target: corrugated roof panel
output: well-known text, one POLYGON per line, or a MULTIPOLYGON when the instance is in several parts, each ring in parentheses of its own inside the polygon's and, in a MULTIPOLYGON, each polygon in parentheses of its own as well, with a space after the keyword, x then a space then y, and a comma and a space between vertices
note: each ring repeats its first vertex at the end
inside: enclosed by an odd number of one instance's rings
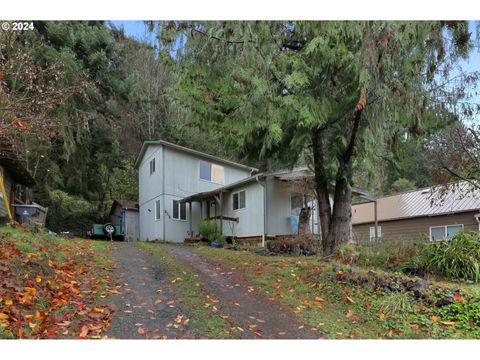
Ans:
MULTIPOLYGON (((378 207, 378 220, 381 221, 412 217, 430 216, 448 213, 467 211, 474 211, 480 209, 480 190, 470 191, 468 183, 459 183, 451 187, 442 197, 438 191, 433 188, 423 189, 380 198, 377 199, 378 207)), ((352 223, 356 224, 370 222, 374 222, 374 207, 373 203, 352 205, 352 223)))

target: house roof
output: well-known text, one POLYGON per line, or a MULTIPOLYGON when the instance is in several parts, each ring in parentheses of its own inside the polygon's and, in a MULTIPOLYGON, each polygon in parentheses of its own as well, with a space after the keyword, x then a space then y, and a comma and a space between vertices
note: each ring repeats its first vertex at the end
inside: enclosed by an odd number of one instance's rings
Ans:
MULTIPOLYGON (((206 192, 197 193, 184 198, 180 201, 185 202, 194 201, 217 195, 221 192, 230 190, 249 183, 256 181, 261 178, 272 177, 282 181, 294 181, 307 178, 313 178, 314 176, 313 172, 306 167, 300 167, 289 170, 285 169, 268 172, 259 173, 238 181, 210 191, 206 192)), ((367 193, 356 188, 352 188, 352 193, 367 199, 371 199, 371 196, 367 193)))
POLYGON ((29 171, 24 167, 22 162, 16 154, 9 150, 1 149, 0 145, 0 165, 6 170, 16 183, 26 186, 31 186, 35 185, 35 181, 29 171))
POLYGON ((138 167, 149 145, 161 145, 181 151, 195 155, 215 161, 221 163, 240 168, 252 171, 258 171, 257 168, 252 167, 232 161, 228 160, 212 155, 192 149, 188 148, 175 144, 162 140, 155 140, 151 141, 145 141, 135 162, 134 167, 138 167))
POLYGON ((114 200, 111 208, 110 215, 112 214, 115 208, 115 207, 119 206, 123 209, 128 210, 139 211, 139 206, 138 202, 134 201, 126 200, 114 200))
POLYGON ((230 190, 235 188, 239 186, 245 185, 252 182, 257 181, 257 179, 264 178, 266 175, 266 173, 261 173, 254 175, 238 181, 218 188, 210 191, 193 194, 189 196, 182 199, 181 202, 185 202, 196 201, 214 196, 219 194, 222 192, 230 190))
MULTIPOLYGON (((442 193, 442 187, 433 187, 382 197, 377 199, 377 213, 378 221, 385 221, 419 217, 443 215, 471 211, 476 211, 480 209, 480 190, 471 190, 466 182, 452 184, 442 193)), ((355 204, 352 207, 352 225, 374 222, 374 202, 355 204)))

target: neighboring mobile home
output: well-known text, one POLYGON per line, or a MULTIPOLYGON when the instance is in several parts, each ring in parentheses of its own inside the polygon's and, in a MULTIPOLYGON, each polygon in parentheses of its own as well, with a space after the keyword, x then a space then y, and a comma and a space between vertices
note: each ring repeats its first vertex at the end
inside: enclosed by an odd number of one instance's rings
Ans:
POLYGON ((298 208, 307 202, 312 208, 311 227, 314 233, 319 233, 315 202, 311 197, 306 199, 291 186, 292 182, 310 178, 314 175, 305 168, 267 173, 260 173, 254 168, 164 141, 145 141, 135 164, 139 171, 139 206, 140 240, 165 240, 183 242, 186 237, 198 233, 198 224, 203 218, 215 219, 224 235, 242 238, 264 238, 268 236, 293 234, 295 232, 294 219, 298 214, 298 208))
MULTIPOLYGON (((0 150, 0 175, 2 177, 5 188, 5 193, 10 209, 10 214, 15 214, 12 204, 24 204, 29 205, 32 201, 32 193, 30 189, 35 183, 34 179, 22 164, 22 162, 12 152, 4 150, 0 150)), ((2 192, 0 190, 0 224, 8 223, 8 213, 2 192)))
MULTIPOLYGON (((422 235, 431 240, 439 240, 452 237, 456 233, 463 230, 470 232, 478 232, 480 228, 480 190, 471 191, 465 183, 458 183, 441 196, 437 188, 429 188, 378 198, 377 205, 378 237, 387 240, 418 240, 422 235)), ((374 241, 374 202, 355 204, 352 207, 353 242, 374 241)))

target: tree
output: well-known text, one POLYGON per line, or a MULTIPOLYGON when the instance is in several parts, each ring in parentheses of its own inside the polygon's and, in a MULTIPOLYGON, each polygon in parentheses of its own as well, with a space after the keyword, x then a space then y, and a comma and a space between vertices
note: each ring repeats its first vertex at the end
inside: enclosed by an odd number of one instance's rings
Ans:
POLYGON ((462 95, 462 89, 476 78, 455 74, 455 83, 451 78, 451 67, 461 58, 467 56, 471 44, 467 24, 463 22, 351 22, 164 22, 159 34, 166 51, 177 50, 176 60, 184 70, 178 86, 178 97, 193 111, 197 125, 215 132, 231 147, 237 149, 237 157, 261 159, 264 168, 282 164, 292 165, 302 159, 311 164, 315 173, 315 187, 319 210, 324 254, 330 254, 337 244, 348 241, 351 221, 351 188, 353 181, 354 163, 369 157, 374 149, 386 147, 390 140, 403 131, 422 134, 432 122, 447 121, 451 107, 462 95), (332 207, 329 196, 332 191, 334 198, 332 207))
POLYGON ((391 188, 391 192, 394 193, 398 193, 405 192, 411 190, 415 190, 416 188, 415 184, 411 181, 407 179, 403 178, 399 178, 392 184, 391 188))
POLYGON ((480 125, 467 125, 458 123, 442 132, 433 138, 429 147, 429 153, 436 167, 436 177, 438 182, 448 187, 448 183, 461 181, 465 182, 469 185, 466 189, 471 190, 475 189, 480 190, 480 125))

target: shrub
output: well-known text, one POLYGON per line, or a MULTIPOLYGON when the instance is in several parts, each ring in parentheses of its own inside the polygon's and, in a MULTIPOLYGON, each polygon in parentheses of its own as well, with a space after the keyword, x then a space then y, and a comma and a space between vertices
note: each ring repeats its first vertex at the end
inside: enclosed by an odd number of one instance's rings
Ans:
POLYGON ((417 241, 408 241, 389 239, 391 240, 381 240, 374 242, 355 244, 345 244, 338 247, 335 254, 340 261, 354 265, 376 267, 392 271, 402 270, 405 263, 419 254, 426 245, 427 241, 423 237, 417 241))
POLYGON ((470 234, 463 232, 457 234, 450 240, 446 240, 430 244, 426 247, 414 258, 407 264, 411 269, 416 269, 418 273, 430 273, 454 279, 462 278, 467 280, 471 280, 476 282, 480 281, 480 241, 478 234, 470 234))
POLYGON ((382 298, 378 299, 375 304, 379 311, 386 315, 390 315, 395 314, 400 312, 403 313, 411 311, 412 309, 411 303, 412 301, 408 293, 399 291, 400 292, 394 292, 387 294, 382 298))
POLYGON ((199 232, 202 237, 206 239, 210 242, 216 241, 222 237, 223 237, 218 228, 216 221, 212 220, 204 220, 199 223, 198 228, 199 232))

